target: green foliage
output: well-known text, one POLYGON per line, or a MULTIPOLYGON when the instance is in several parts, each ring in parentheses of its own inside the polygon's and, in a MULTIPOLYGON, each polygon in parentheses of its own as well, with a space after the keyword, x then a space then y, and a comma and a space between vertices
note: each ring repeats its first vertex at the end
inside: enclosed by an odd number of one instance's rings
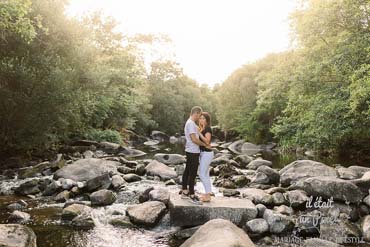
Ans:
POLYGON ((119 144, 123 144, 122 138, 121 137, 120 132, 113 130, 108 129, 104 130, 92 129, 83 134, 85 135, 82 137, 89 140, 93 140, 99 142, 111 142, 119 144))
POLYGON ((261 60, 237 70, 221 85, 219 106, 220 110, 219 120, 224 127, 238 130, 247 139, 257 142, 264 142, 274 140, 279 141, 281 146, 287 149, 303 146, 311 149, 341 151, 361 143, 363 149, 369 142, 370 138, 369 126, 369 98, 370 30, 369 15, 370 5, 369 1, 341 0, 308 0, 303 2, 302 8, 294 12, 291 17, 292 32, 296 46, 292 51, 268 56, 261 60))

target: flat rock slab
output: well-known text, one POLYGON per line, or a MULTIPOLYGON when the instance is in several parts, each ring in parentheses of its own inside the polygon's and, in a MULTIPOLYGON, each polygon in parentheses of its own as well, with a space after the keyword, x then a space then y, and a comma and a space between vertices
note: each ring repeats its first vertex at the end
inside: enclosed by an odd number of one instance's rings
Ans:
POLYGON ((187 227, 201 225, 213 219, 224 219, 229 220, 235 224, 241 226, 246 222, 257 217, 257 208, 250 200, 244 199, 221 197, 213 197, 211 202, 200 205, 193 204, 189 199, 182 199, 178 194, 171 194, 169 204, 171 225, 187 227))

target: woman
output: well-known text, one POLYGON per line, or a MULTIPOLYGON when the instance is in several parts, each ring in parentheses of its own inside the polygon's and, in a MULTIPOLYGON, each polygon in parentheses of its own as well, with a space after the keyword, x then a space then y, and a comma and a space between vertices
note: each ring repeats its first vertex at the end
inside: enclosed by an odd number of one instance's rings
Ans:
MULTIPOLYGON (((212 160, 214 156, 213 150, 205 147, 200 146, 200 164, 199 175, 200 179, 203 184, 205 190, 205 194, 200 197, 201 202, 209 202, 211 199, 212 190, 211 187, 211 180, 209 174, 209 167, 212 160)), ((206 144, 210 145, 212 136, 211 122, 211 118, 210 114, 206 112, 202 112, 202 114, 199 119, 199 139, 206 144)))

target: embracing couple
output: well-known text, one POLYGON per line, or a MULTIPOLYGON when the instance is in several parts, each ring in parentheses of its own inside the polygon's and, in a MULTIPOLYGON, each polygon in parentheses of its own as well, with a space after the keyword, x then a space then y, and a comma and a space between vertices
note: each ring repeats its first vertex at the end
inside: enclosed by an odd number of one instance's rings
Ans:
POLYGON ((210 144, 212 136, 211 121, 210 113, 204 112, 200 106, 196 106, 191 109, 190 117, 187 121, 184 129, 186 140, 185 150, 186 154, 186 167, 182 177, 182 189, 179 191, 183 198, 190 198, 192 202, 200 204, 203 202, 209 202, 211 199, 212 190, 211 189, 211 182, 209 174, 209 167, 214 155, 213 151, 210 144), (206 192, 199 197, 195 194, 194 187, 199 165, 200 167, 199 172, 199 176, 206 192))

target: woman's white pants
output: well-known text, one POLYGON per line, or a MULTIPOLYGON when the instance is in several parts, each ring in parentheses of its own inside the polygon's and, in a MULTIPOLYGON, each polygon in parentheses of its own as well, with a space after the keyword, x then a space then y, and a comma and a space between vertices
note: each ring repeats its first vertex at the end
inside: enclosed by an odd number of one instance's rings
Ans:
POLYGON ((199 175, 200 179, 204 186, 205 192, 206 193, 210 193, 212 192, 211 187, 211 181, 209 173, 209 167, 211 162, 212 162, 214 155, 213 151, 211 152, 200 152, 200 164, 199 175))

